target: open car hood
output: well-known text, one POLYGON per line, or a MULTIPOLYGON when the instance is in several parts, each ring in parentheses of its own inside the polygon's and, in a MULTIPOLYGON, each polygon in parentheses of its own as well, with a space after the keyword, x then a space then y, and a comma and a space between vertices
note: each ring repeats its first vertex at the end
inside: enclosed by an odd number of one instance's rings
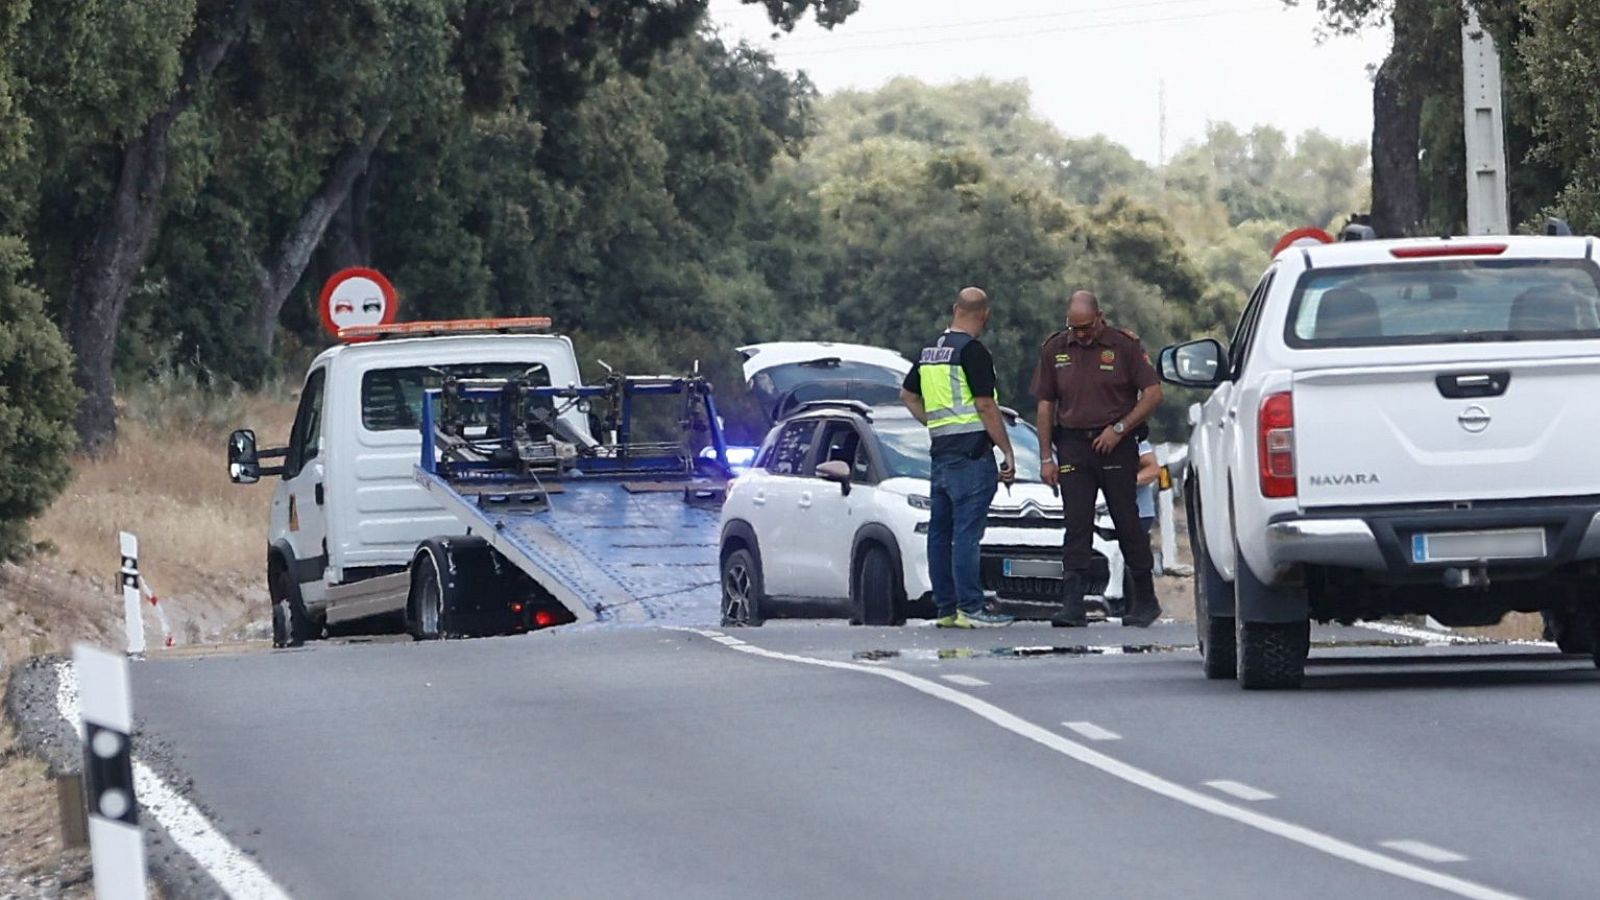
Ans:
POLYGON ((742 346, 736 349, 743 358, 743 375, 747 383, 762 371, 776 366, 808 362, 820 359, 835 358, 845 362, 852 362, 878 366, 889 369, 903 376, 911 370, 912 362, 893 350, 865 345, 831 342, 794 341, 790 342, 772 342, 742 346))

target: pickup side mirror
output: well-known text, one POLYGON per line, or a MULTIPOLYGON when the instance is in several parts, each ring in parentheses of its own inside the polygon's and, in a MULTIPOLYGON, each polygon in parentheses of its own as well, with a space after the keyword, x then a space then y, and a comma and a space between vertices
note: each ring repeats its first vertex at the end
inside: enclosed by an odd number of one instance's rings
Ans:
POLYGON ((842 494, 848 496, 851 490, 851 465, 838 459, 818 464, 815 471, 817 476, 840 485, 842 494))
POLYGON ((1215 387, 1225 381, 1228 368, 1227 352, 1216 339, 1207 338, 1164 348, 1159 355, 1159 373, 1162 380, 1181 387, 1200 388, 1215 387))
POLYGON ((258 450, 254 430, 240 429, 231 433, 228 443, 229 480, 237 484, 254 484, 264 475, 282 475, 285 471, 285 466, 263 467, 259 464, 262 458, 281 458, 287 455, 287 449, 258 450))

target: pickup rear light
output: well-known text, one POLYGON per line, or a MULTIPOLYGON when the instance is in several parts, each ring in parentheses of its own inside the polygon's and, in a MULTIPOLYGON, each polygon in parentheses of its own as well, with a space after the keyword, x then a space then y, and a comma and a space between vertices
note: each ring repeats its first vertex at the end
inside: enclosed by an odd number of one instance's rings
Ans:
POLYGON ((1398 259, 1427 259, 1432 258, 1497 256, 1503 254, 1507 249, 1508 245, 1502 243, 1486 244, 1458 244, 1450 242, 1441 242, 1440 244, 1416 247, 1398 248, 1391 250, 1391 255, 1398 259))
POLYGON ((1294 421, 1292 393, 1284 392, 1267 396, 1262 401, 1258 418, 1260 474, 1260 488, 1263 496, 1269 498, 1282 498, 1295 497, 1297 493, 1294 459, 1294 421))
POLYGON ((534 619, 534 623, 537 628, 545 628, 555 624, 555 616, 549 609, 540 609, 535 612, 534 619))

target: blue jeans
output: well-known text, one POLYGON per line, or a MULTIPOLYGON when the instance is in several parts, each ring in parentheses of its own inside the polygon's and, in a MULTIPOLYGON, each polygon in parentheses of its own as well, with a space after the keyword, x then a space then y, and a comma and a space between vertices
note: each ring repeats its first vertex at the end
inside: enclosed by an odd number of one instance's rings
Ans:
POLYGON ((978 458, 933 458, 931 475, 931 517, 928 528, 927 554, 934 600, 939 617, 953 615, 959 609, 968 613, 982 610, 984 598, 980 575, 980 542, 985 532, 988 510, 998 488, 998 471, 991 453, 978 458))

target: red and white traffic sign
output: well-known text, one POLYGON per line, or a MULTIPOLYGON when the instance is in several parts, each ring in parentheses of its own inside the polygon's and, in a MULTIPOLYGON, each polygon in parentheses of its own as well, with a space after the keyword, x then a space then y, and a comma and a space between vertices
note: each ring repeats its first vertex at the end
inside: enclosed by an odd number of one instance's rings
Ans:
POLYGON ((334 337, 349 340, 371 339, 367 338, 341 338, 341 329, 359 326, 389 325, 395 321, 398 311, 398 298, 395 290, 387 278, 374 269, 355 267, 341 270, 326 281, 321 291, 319 304, 322 324, 334 337))
POLYGON ((1284 235, 1275 245, 1270 253, 1273 259, 1284 250, 1294 246, 1301 246, 1320 243, 1324 244, 1333 243, 1335 238, 1323 229, 1312 227, 1307 227, 1294 230, 1284 235))

